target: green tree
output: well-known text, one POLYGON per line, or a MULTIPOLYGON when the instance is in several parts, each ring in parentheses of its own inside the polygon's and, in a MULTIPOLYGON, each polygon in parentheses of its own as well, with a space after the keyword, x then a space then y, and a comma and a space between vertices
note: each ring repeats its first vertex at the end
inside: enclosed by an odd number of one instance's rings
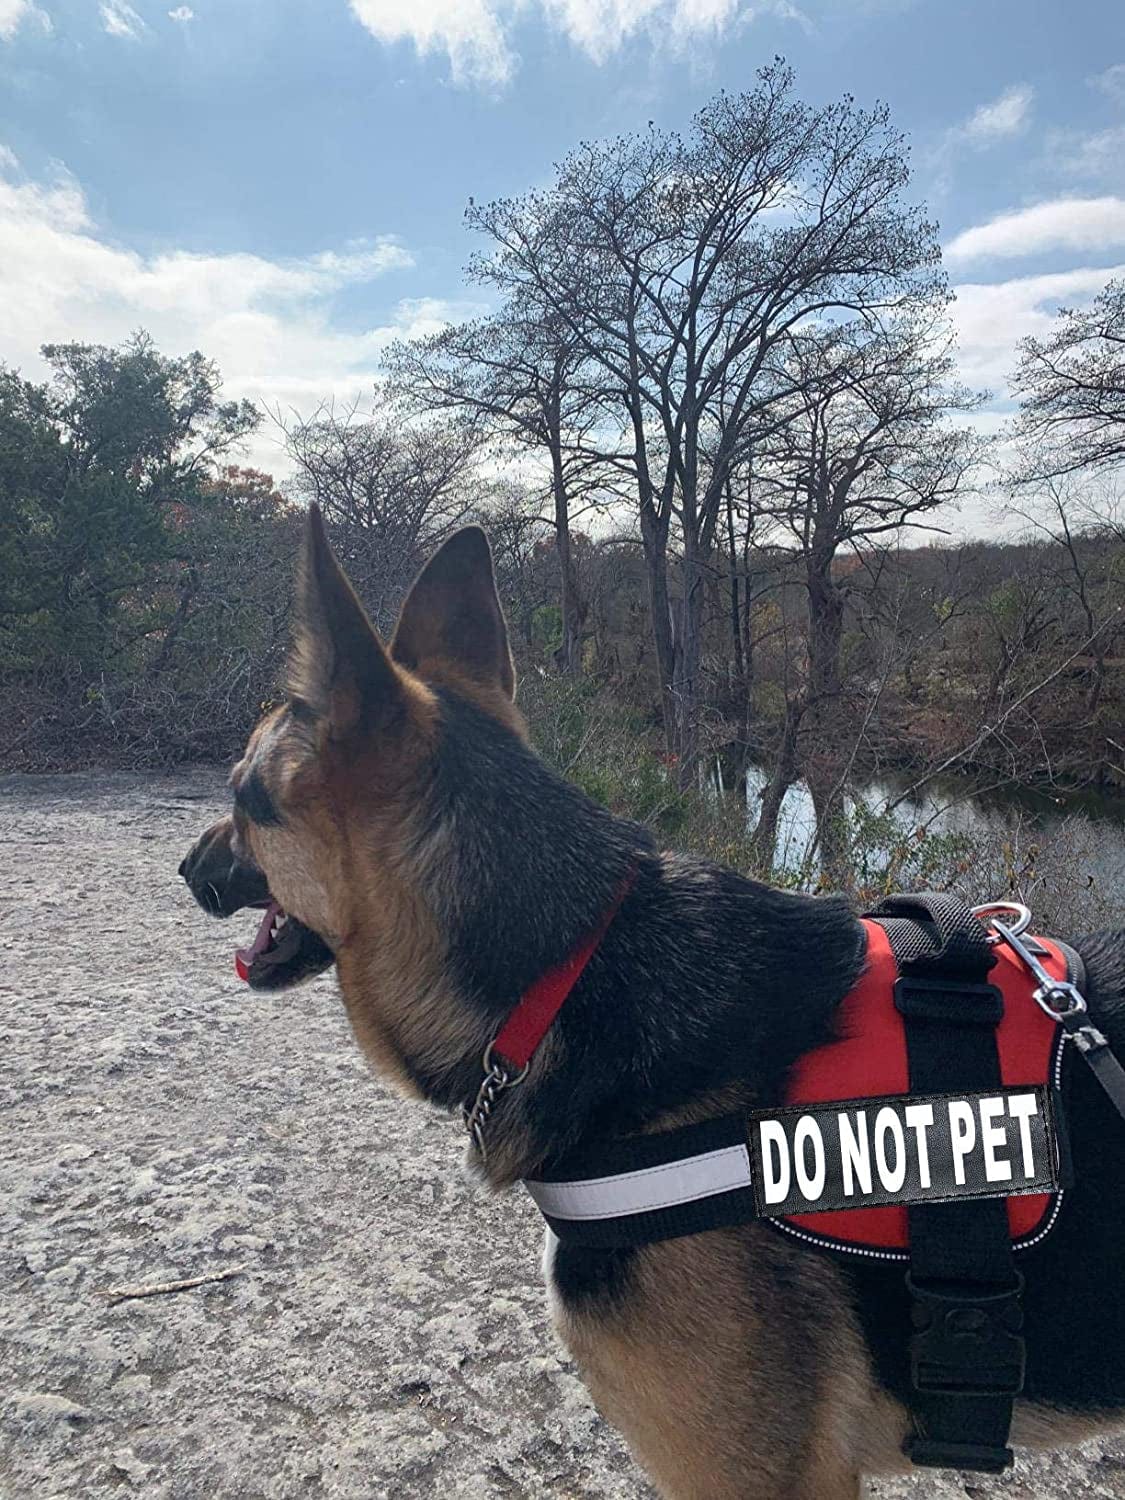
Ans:
POLYGON ((17 372, 0 367, 0 666, 19 669, 74 665, 87 672, 120 654, 157 627, 163 596, 151 587, 157 569, 175 554, 174 506, 204 499, 216 460, 237 445, 258 423, 257 413, 249 403, 221 402, 218 369, 197 352, 176 359, 160 355, 142 332, 117 349, 85 344, 46 345, 42 352, 55 373, 44 385, 25 381, 17 372))

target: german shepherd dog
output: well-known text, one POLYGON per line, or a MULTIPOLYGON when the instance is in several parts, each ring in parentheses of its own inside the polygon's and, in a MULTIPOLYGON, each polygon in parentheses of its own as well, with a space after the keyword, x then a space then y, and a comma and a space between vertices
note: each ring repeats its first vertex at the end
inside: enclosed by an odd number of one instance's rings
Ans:
MULTIPOLYGON (((409 593, 389 648, 382 645, 333 555, 314 509, 303 549, 287 700, 260 721, 231 777, 234 809, 200 837, 180 868, 198 902, 215 916, 264 905, 260 935, 240 957, 254 989, 281 990, 333 964, 357 1040, 382 1077, 453 1112, 476 1098, 485 1050, 519 997, 596 926, 633 870, 629 893, 520 1085, 500 1095, 488 1127, 487 1158, 474 1164, 493 1189, 505 1188, 582 1145, 778 1103, 793 1059, 831 1038, 837 1005, 858 977, 861 930, 845 899, 783 893, 706 862, 656 850, 648 832, 613 816, 538 761, 515 705, 513 665, 484 532, 461 529, 431 559, 409 593)), ((845 1260, 806 1247, 759 1221, 626 1250, 589 1250, 549 1240, 544 1264, 555 1323, 603 1413, 618 1426, 661 1493, 672 1500, 855 1500, 864 1474, 904 1469, 909 1308, 901 1265, 845 1260)), ((1050 1237, 1022 1255, 1028 1369, 1013 1440, 1048 1447, 1102 1431, 1125 1413, 1125 1124, 1076 1060, 1067 1065, 1067 1110, 1076 1181, 1050 1237)), ((1125 1054, 1125 933, 1083 940, 1091 1014, 1125 1054)))

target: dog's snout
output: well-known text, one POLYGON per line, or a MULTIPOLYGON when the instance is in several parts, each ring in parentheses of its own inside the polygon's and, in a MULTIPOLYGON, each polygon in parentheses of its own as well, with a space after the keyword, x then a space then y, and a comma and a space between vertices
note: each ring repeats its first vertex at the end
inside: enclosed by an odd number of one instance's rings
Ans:
POLYGON ((227 917, 246 906, 266 902, 269 898, 268 881, 260 870, 237 859, 231 849, 232 824, 229 816, 213 825, 202 834, 179 865, 178 872, 185 881, 199 905, 212 916, 227 917))

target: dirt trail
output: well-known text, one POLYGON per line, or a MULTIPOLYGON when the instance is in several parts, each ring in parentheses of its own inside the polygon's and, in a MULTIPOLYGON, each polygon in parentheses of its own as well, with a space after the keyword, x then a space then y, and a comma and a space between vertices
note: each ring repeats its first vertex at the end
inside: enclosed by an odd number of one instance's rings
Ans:
MULTIPOLYGON (((352 1042, 330 977, 283 999, 255 998, 232 977, 231 954, 249 922, 210 923, 194 907, 174 872, 185 847, 224 802, 221 779, 210 773, 0 778, 0 1500, 142 1496, 146 1500, 197 1500, 560 1497, 637 1500, 649 1495, 616 1437, 596 1415, 549 1331, 538 1274, 539 1219, 520 1194, 490 1201, 461 1179, 459 1134, 446 1119, 397 1100, 372 1078, 352 1042), (168 1295, 108 1304, 107 1288, 203 1275, 243 1265, 237 1277, 168 1295)), ((1125 1445, 1094 1444, 1075 1456, 1022 1464, 1001 1482, 924 1478, 875 1487, 880 1498, 1125 1496, 1125 1445)))

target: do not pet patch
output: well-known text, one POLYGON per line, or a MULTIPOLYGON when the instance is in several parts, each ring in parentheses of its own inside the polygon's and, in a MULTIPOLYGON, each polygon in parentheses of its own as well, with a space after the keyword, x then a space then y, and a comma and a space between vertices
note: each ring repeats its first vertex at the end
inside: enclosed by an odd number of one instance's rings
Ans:
POLYGON ((1059 1155, 1049 1089, 1041 1086, 925 1096, 895 1095, 755 1112, 749 1122, 749 1146, 756 1211, 764 1218, 855 1208, 1051 1192, 1059 1186, 1059 1155))

